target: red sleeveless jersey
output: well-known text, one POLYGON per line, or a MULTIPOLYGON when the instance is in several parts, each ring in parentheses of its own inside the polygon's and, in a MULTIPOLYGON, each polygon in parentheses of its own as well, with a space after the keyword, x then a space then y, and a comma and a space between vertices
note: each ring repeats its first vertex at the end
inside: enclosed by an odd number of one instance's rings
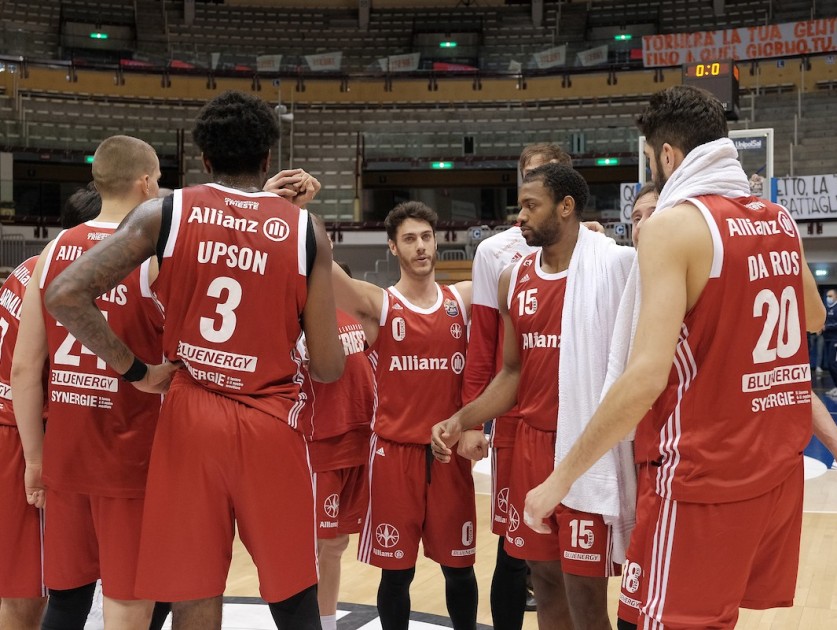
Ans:
POLYGON ((35 256, 28 259, 18 266, 3 283, 0 289, 0 425, 16 426, 11 393, 10 380, 13 355, 18 333, 21 308, 23 296, 39 257, 35 256))
POLYGON ((367 344, 362 325, 347 313, 337 310, 338 333, 346 356, 346 363, 342 377, 333 383, 322 383, 315 381, 306 373, 302 391, 305 395, 305 414, 307 418, 305 434, 309 442, 309 453, 313 471, 342 468, 365 463, 368 459, 368 446, 376 400, 376 389, 373 371, 365 352, 367 344))
POLYGON ((467 341, 466 336, 467 321, 465 308, 460 295, 453 287, 437 285, 437 299, 435 304, 426 309, 413 305, 392 286, 385 292, 378 336, 368 353, 375 372, 378 395, 378 405, 373 422, 373 429, 377 435, 395 442, 413 444, 429 444, 430 430, 434 424, 449 417, 460 408, 462 379, 467 341))
POLYGON ((567 272, 547 273, 541 269, 541 249, 528 255, 516 265, 512 272, 508 300, 509 313, 515 330, 521 363, 517 402, 522 421, 541 431, 557 431, 559 382, 558 371, 560 352, 561 324, 567 272))
POLYGON ((214 184, 207 184, 174 191, 170 231, 165 242, 159 274, 153 288, 165 311, 164 351, 170 361, 182 361, 187 370, 179 371, 176 378, 190 378, 203 387, 281 419, 296 427, 300 406, 297 402, 301 378, 301 359, 295 347, 301 333, 300 319, 307 295, 307 259, 308 213, 272 193, 248 193, 214 184))
POLYGON ((714 255, 709 279, 697 301, 684 320, 667 386, 638 428, 635 445, 637 460, 657 462, 656 490, 662 497, 691 502, 718 503, 743 500, 764 494, 786 479, 796 468, 812 432, 810 374, 806 340, 801 252, 797 228, 785 209, 755 196, 735 199, 707 195, 690 200, 702 213, 713 237, 714 255))
MULTIPOLYGON (((43 479, 52 488, 66 491, 127 498, 143 496, 150 451, 161 402, 161 396, 140 392, 74 338, 43 308, 50 363, 49 390, 49 417, 44 444, 43 479)), ((162 315, 148 288, 148 266, 146 262, 108 293, 97 298, 96 304, 117 336, 145 363, 159 363, 162 358, 162 315)), ((47 255, 40 282, 42 291, 78 257, 114 232, 117 224, 91 221, 60 233, 47 255)))

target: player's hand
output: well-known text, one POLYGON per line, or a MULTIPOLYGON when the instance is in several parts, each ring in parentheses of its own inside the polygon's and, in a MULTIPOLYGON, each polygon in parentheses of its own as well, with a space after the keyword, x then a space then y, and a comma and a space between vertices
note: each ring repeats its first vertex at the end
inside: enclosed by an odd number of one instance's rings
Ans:
POLYGON ((605 234, 605 230, 603 225, 597 221, 586 221, 581 224, 590 230, 601 234, 605 234))
POLYGON ((448 463, 451 459, 452 454, 451 447, 458 442, 462 433, 462 429, 455 415, 452 417, 433 426, 431 430, 431 448, 434 456, 440 463, 448 463))
POLYGON ((281 171, 266 181, 263 190, 274 193, 285 198, 299 207, 303 207, 314 198, 321 188, 320 182, 310 174, 302 169, 291 169, 281 171))
POLYGON ((525 524, 538 533, 546 534, 551 532, 550 528, 543 520, 550 516, 569 491, 569 486, 564 487, 554 471, 545 481, 528 492, 526 496, 523 517, 525 524))
POLYGON ((292 199, 293 203, 303 209, 309 202, 313 200, 321 189, 321 184, 315 177, 302 170, 303 177, 302 181, 297 186, 297 196, 292 199))
POLYGON ((182 362, 169 362, 167 361, 161 364, 148 365, 148 370, 145 376, 140 380, 132 383, 138 390, 149 393, 159 394, 163 394, 168 391, 174 372, 182 366, 182 362))
POLYGON ((27 503, 38 508, 43 508, 45 503, 45 489, 42 480, 42 464, 26 463, 24 477, 25 490, 27 503))
POLYGON ((468 430, 462 433, 458 443, 457 452, 460 456, 475 461, 479 461, 488 455, 488 442, 483 431, 476 429, 472 430, 468 430))

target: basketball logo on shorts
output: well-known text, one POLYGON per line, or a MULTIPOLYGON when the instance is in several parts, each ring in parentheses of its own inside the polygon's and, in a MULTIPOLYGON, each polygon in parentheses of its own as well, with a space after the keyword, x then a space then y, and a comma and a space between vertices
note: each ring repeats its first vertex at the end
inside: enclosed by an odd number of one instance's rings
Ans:
POLYGON ((327 497, 324 502, 323 507, 325 514, 330 518, 336 518, 339 512, 339 496, 335 493, 327 497))
POLYGON ((465 362, 465 356, 461 353, 457 352, 452 355, 451 360, 451 368, 455 374, 460 374, 464 370, 465 362))
POLYGON ((517 530, 520 523, 520 519, 519 514, 516 509, 513 505, 508 505, 508 532, 513 532, 517 530))
POLYGON ((455 323, 451 325, 450 330, 451 334, 454 339, 459 339, 462 337, 463 331, 462 327, 459 323, 455 323))
POLYGON ((397 317, 392 320, 392 334, 395 341, 401 341, 405 339, 406 333, 406 323, 404 319, 400 317, 397 317))
POLYGON ((508 498, 509 490, 507 487, 500 490, 497 495, 497 506, 499 511, 505 514, 508 512, 509 507, 508 498))
POLYGON ((457 304, 455 300, 448 298, 444 300, 444 309, 447 314, 452 317, 456 317, 459 313, 459 309, 457 304))
POLYGON ((271 217, 264 222, 262 229, 265 236, 272 241, 279 242, 286 240, 290 234, 290 227, 285 221, 277 217, 271 217))
POLYGON ((391 548, 398 544, 400 537, 398 530, 392 525, 385 523, 381 523, 376 528, 376 539, 379 545, 384 548, 391 548))
POLYGON ((796 236, 796 232, 794 224, 790 217, 784 212, 780 210, 778 217, 778 221, 781 228, 787 235, 792 237, 796 236))

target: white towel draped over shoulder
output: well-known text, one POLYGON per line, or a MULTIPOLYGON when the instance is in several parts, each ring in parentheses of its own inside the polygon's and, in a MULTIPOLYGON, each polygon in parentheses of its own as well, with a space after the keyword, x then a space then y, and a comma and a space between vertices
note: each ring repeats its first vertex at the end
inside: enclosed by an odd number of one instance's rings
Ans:
POLYGON ((738 159, 738 152, 730 138, 722 138, 699 146, 692 150, 671 176, 662 189, 655 212, 659 212, 672 207, 689 198, 704 195, 719 195, 733 198, 751 195, 748 179, 738 159))
MULTIPOLYGON (((582 227, 569 266, 562 317, 561 348, 559 364, 559 407, 556 446, 556 462, 562 460, 583 432, 599 403, 605 380, 612 337, 617 311, 635 255, 633 248, 616 245, 613 240, 582 227)), ((562 503, 574 509, 603 515, 608 523, 614 522, 625 510, 620 495, 620 460, 625 459, 629 467, 633 466, 632 448, 627 454, 621 445, 606 454, 577 480, 562 503)), ((624 561, 624 544, 620 557, 615 543, 613 561, 624 561)))

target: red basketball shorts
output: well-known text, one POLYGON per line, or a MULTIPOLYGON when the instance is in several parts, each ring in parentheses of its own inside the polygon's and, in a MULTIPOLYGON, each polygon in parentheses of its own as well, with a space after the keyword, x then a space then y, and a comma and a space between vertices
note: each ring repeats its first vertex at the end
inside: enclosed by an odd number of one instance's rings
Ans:
POLYGON ((362 527, 362 522, 368 507, 368 479, 367 466, 365 465, 313 473, 317 524, 317 537, 323 539, 334 538, 339 535, 359 533, 362 527))
POLYGON ((759 609, 792 606, 797 576, 802 515, 803 483, 803 465, 800 457, 799 467, 788 479, 766 494, 742 501, 714 504, 686 503, 646 494, 637 511, 637 528, 648 528, 641 569, 647 580, 647 592, 639 621, 646 628, 684 629, 689 628, 725 629, 734 628, 740 607, 759 609))
POLYGON ((42 565, 42 511, 27 504, 24 486, 24 461, 19 434, 16 427, 0 424, 0 516, 0 586, 0 598, 34 598, 46 595, 43 584, 42 565))
POLYGON ((508 523, 505 549, 510 556, 532 561, 560 561, 563 572, 573 575, 593 577, 606 577, 618 575, 619 569, 611 560, 612 552, 611 527, 605 524, 601 515, 582 512, 560 505, 548 520, 552 532, 548 534, 539 534, 524 524, 522 517, 526 494, 546 479, 554 468, 555 432, 538 430, 523 421, 518 424, 509 489, 508 523))
POLYGON ((317 583, 313 489, 304 438, 282 420, 184 381, 174 383, 163 404, 151 455, 137 581, 137 594, 158 601, 179 601, 214 597, 224 593, 236 526, 241 540, 249 551, 258 570, 261 596, 269 603, 283 600, 317 583))
POLYGON ((76 588, 94 582, 101 577, 103 595, 116 600, 134 600, 138 550, 143 510, 143 498, 116 498, 47 489, 45 511, 45 544, 44 569, 45 583, 50 589, 64 590, 76 588))
POLYGON ((475 494, 470 461, 455 454, 450 463, 442 464, 433 458, 428 445, 404 444, 389 441, 372 434, 369 471, 370 479, 370 503, 360 540, 358 557, 362 561, 384 569, 406 569, 415 566, 420 540, 427 557, 444 566, 457 567, 473 566, 475 558, 475 494))
MULTIPOLYGON (((629 546, 626 555, 626 560, 623 566, 621 588, 618 609, 618 618, 634 624, 638 622, 639 612, 645 597, 647 586, 647 576, 642 570, 641 564, 648 541, 648 525, 638 520, 631 534, 629 546)), ((653 476, 658 468, 642 463, 638 468, 637 475, 637 505, 650 505, 654 503, 655 489, 655 481, 653 476)))
POLYGON ((505 536, 508 522, 509 492, 509 483, 513 460, 513 447, 496 446, 491 450, 492 462, 491 494, 492 498, 491 525, 492 533, 501 536, 505 536))

